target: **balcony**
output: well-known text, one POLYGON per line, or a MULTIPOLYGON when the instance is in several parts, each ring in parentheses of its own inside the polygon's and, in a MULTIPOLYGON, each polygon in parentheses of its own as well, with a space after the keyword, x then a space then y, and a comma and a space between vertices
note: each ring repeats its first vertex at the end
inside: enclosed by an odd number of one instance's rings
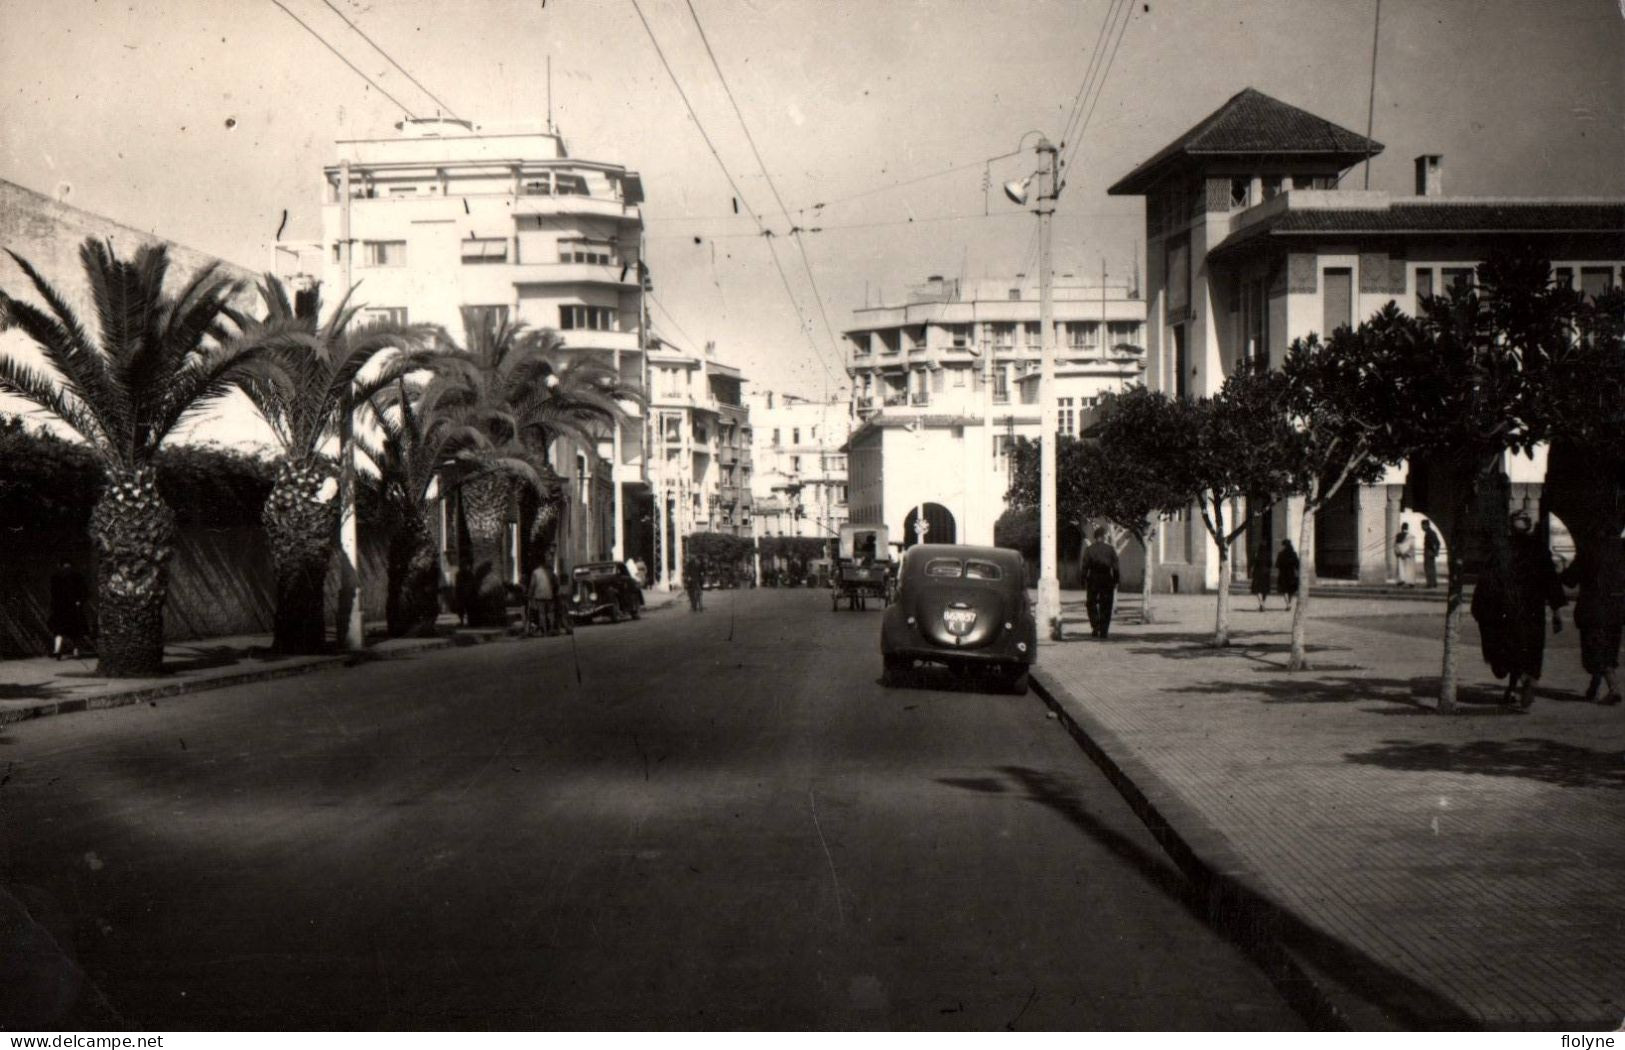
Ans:
POLYGON ((529 215, 547 216, 570 215, 620 219, 627 222, 640 222, 640 210, 638 206, 625 204, 617 198, 595 197, 571 194, 555 196, 536 194, 521 194, 513 199, 512 213, 516 216, 529 215))
POLYGON ((639 286, 638 267, 634 264, 617 262, 608 264, 577 262, 519 262, 508 271, 514 284, 556 284, 569 283, 611 285, 636 290, 639 286))
POLYGON ((926 406, 930 404, 929 393, 917 392, 909 395, 909 404, 916 406, 926 406))
POLYGON ((906 393, 891 393, 884 396, 883 405, 886 407, 892 407, 905 405, 909 403, 909 395, 906 393))

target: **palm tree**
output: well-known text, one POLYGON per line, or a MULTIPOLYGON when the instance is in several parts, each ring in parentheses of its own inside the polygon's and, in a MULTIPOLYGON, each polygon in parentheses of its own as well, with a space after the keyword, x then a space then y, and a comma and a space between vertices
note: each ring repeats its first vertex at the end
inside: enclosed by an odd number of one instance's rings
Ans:
POLYGON ((246 384, 244 390, 270 428, 282 450, 272 490, 262 512, 276 576, 274 646, 281 653, 321 652, 325 642, 324 588, 339 521, 335 464, 320 451, 338 432, 344 414, 405 374, 435 367, 439 354, 419 348, 436 333, 431 326, 375 323, 351 328, 358 306, 349 305, 348 294, 322 324, 319 284, 296 294, 291 302, 282 281, 268 273, 259 288, 267 316, 248 327, 251 334, 276 331, 276 354, 289 382, 246 384))
MULTIPOLYGON (((492 447, 507 447, 528 463, 545 484, 537 490, 542 506, 558 503, 557 478, 547 459, 552 442, 566 433, 591 449, 600 427, 623 418, 620 400, 642 400, 636 387, 622 383, 611 369, 586 360, 566 358, 556 333, 516 323, 490 320, 464 310, 464 322, 470 345, 462 351, 467 367, 431 381, 424 400, 442 411, 454 410, 484 431, 492 447)), ((498 625, 506 619, 504 589, 498 573, 507 514, 519 490, 513 473, 478 469, 462 472, 455 485, 468 543, 460 552, 459 578, 472 623, 498 625)))
POLYGON ((382 440, 377 446, 364 445, 379 470, 388 540, 387 555, 386 619, 390 636, 432 634, 438 612, 439 563, 428 519, 429 492, 437 480, 451 471, 503 474, 541 490, 546 484, 524 457, 493 447, 483 429, 467 421, 466 414, 426 402, 422 389, 414 396, 403 381, 379 393, 370 400, 371 415, 382 440))
POLYGON ((244 383, 275 383, 277 371, 260 339, 277 334, 264 328, 251 340, 232 330, 230 301, 242 288, 212 264, 197 271, 174 296, 163 291, 169 263, 166 245, 143 245, 128 259, 117 258, 110 244, 90 237, 79 252, 97 317, 99 339, 93 339, 64 297, 26 259, 10 253, 49 309, 42 309, 0 291, 0 330, 17 328, 35 343, 51 370, 42 370, 8 355, 0 357, 0 388, 45 409, 85 439, 105 473, 105 486, 92 513, 90 531, 98 557, 99 673, 111 676, 149 676, 162 671, 163 609, 175 539, 175 516, 159 492, 153 458, 166 438, 182 423, 244 383))

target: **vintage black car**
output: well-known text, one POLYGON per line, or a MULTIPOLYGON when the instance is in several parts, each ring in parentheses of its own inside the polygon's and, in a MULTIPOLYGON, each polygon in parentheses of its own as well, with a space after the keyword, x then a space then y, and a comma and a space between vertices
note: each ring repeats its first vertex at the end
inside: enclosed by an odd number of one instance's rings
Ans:
POLYGON ((1018 695, 1027 691, 1029 670, 1037 655, 1037 622, 1026 591, 1024 564, 1018 552, 1001 548, 922 543, 911 548, 903 558, 896 601, 885 610, 881 639, 885 685, 897 685, 920 662, 940 663, 960 671, 985 671, 997 675, 1003 684, 1018 695))
POLYGON ((569 614, 575 622, 587 622, 601 615, 606 615, 611 623, 620 623, 624 618, 638 619, 644 604, 642 589, 623 564, 616 562, 578 564, 572 571, 572 589, 569 601, 569 614))

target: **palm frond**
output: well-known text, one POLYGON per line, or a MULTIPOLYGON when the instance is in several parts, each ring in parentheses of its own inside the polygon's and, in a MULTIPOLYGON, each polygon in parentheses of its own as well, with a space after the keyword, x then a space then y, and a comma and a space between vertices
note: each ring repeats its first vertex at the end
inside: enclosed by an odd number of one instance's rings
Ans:
POLYGON ((285 381, 270 353, 258 348, 217 347, 201 351, 189 360, 171 379, 162 397, 157 402, 146 432, 139 435, 148 452, 155 451, 179 424, 210 408, 216 402, 246 383, 285 381))
POLYGON ((0 391, 17 396, 47 411, 67 425, 105 455, 109 451, 110 443, 100 421, 79 396, 45 373, 27 366, 10 357, 0 357, 0 391))

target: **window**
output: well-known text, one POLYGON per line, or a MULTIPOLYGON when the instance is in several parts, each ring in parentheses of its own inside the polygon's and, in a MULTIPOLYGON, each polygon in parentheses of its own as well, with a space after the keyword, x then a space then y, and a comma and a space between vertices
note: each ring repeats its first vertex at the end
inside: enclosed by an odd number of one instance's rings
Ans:
POLYGON ((551 195, 551 181, 549 175, 544 173, 525 177, 521 183, 520 191, 522 195, 535 195, 546 196, 551 195))
POLYGON ((461 260, 463 264, 497 264, 506 263, 508 258, 508 242, 506 238, 468 238, 461 241, 461 260))
POLYGON ((976 560, 967 560, 965 564, 965 578, 969 579, 992 580, 999 580, 1002 576, 1001 571, 997 565, 991 562, 976 560))
POLYGON ((342 261, 342 244, 335 242, 332 247, 332 262, 338 263, 342 261))
POLYGON ((389 195, 396 197, 419 195, 419 187, 415 184, 406 184, 402 185, 394 185, 390 187, 389 195))
POLYGON ((661 426, 662 440, 667 443, 677 444, 681 442, 683 416, 678 413, 666 413, 661 416, 661 426))
POLYGON ((1251 201, 1251 180, 1247 177, 1232 177, 1230 181, 1230 205, 1232 209, 1249 207, 1251 201))
POLYGON ((953 375, 953 386, 956 388, 964 388, 966 384, 966 376, 968 369, 964 368, 956 368, 952 369, 953 375))
POLYGON ((1330 190, 1336 188, 1336 177, 1329 175, 1294 175, 1291 180, 1293 190, 1330 190))
POLYGON ((992 345, 998 349, 1010 349, 1014 347, 1016 327, 1015 323, 996 323, 991 326, 991 337, 992 345))
POLYGON ((1098 345, 1099 337, 1099 325, 1095 322, 1066 322, 1065 331, 1068 347, 1073 350, 1092 349, 1098 345))
POLYGON ((588 189, 585 178, 578 174, 566 172, 558 172, 553 175, 557 195, 588 195, 588 189))
POLYGON ((792 445, 798 445, 801 443, 801 433, 799 427, 792 429, 792 445))
POLYGON ((397 267, 406 265, 406 241, 363 241, 363 265, 370 267, 397 267))
POLYGON ((936 558, 929 561, 925 569, 925 575, 932 577, 949 578, 960 578, 963 574, 963 564, 957 559, 936 558))
POLYGON ((993 456, 996 463, 1010 455, 1014 442, 1013 436, 1009 434, 994 434, 992 441, 993 456))
POLYGON ((776 447, 781 444, 781 432, 779 428, 773 428, 772 433, 772 445, 776 447))
POLYGON ((996 368, 993 373, 994 385, 993 398, 996 403, 1006 403, 1009 399, 1009 390, 1007 369, 1001 368, 996 368))
POLYGON ((948 330, 952 347, 957 350, 969 349, 972 345, 972 337, 971 326, 967 324, 948 325, 948 330))
POLYGON ((1041 327, 1039 322, 1026 322, 1023 326, 1024 341, 1026 346, 1030 348, 1039 348, 1041 344, 1041 327))
POLYGON ((473 305, 461 307, 466 331, 492 330, 499 328, 508 321, 508 307, 504 305, 473 305))
POLYGON ((1572 267, 1558 267, 1554 269, 1554 284, 1559 287, 1572 288, 1574 283, 1574 271, 1572 267))
POLYGON ((560 329, 568 330, 617 331, 616 312, 613 308, 581 305, 560 305, 560 329))
POLYGON ((1416 295, 1419 305, 1423 299, 1434 296, 1434 274, 1432 268, 1419 268, 1416 272, 1416 295))
POLYGON ((1073 398, 1058 398, 1058 425, 1057 432, 1062 435, 1075 436, 1076 417, 1073 398))
POLYGON ((1582 294, 1593 299, 1602 294, 1612 287, 1613 281, 1613 274, 1611 268, 1605 267, 1582 267, 1580 274, 1580 287, 1582 294))
POLYGON ((1473 269, 1469 267, 1461 268, 1445 268, 1441 270, 1441 283, 1452 291, 1465 291, 1471 289, 1473 285, 1474 273, 1473 269))
POLYGON ((408 311, 406 307, 366 307, 361 310, 360 315, 363 323, 382 323, 403 326, 407 324, 408 311))
POLYGON ((1339 328, 1352 325, 1353 305, 1352 271, 1348 268, 1327 268, 1324 273, 1322 337, 1328 337, 1339 328))
POLYGON ((1269 200, 1283 192, 1284 186, 1284 179, 1282 175, 1264 176, 1262 182, 1262 200, 1269 200))
POLYGON ((616 261, 616 245, 609 241, 596 241, 588 239, 561 239, 559 243, 560 263, 579 263, 603 265, 614 265, 616 261))

